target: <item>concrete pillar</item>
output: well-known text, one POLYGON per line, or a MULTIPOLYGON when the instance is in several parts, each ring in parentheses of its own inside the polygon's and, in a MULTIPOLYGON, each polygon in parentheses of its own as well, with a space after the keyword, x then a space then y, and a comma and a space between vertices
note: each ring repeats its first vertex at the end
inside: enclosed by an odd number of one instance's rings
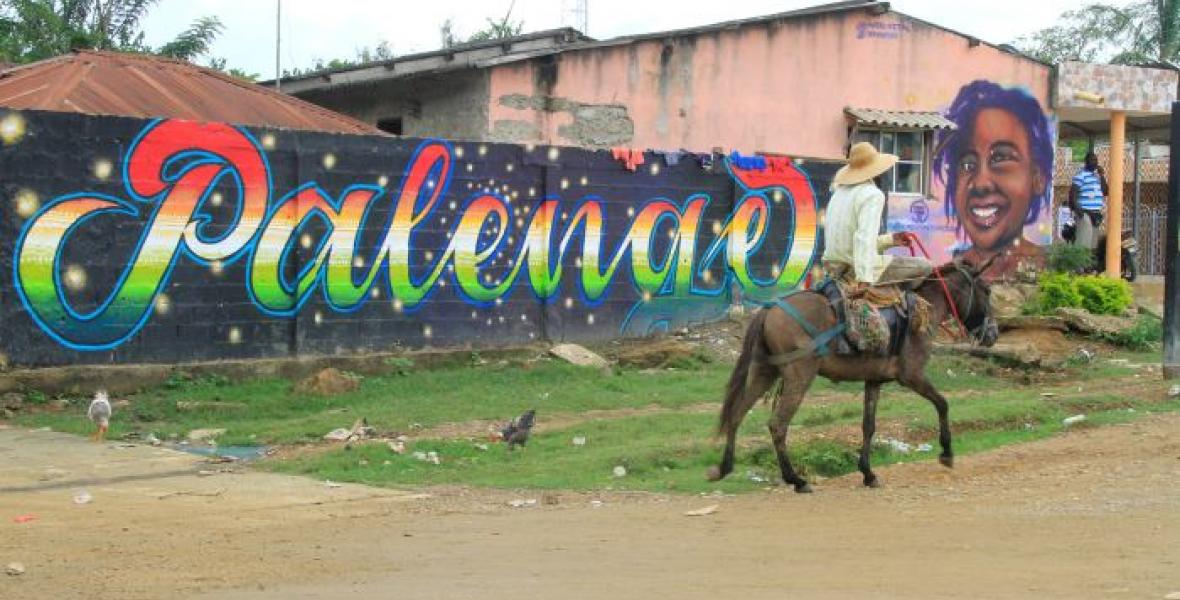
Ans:
POLYGON ((1107 209, 1107 219, 1106 260, 1105 271, 1107 276, 1118 279, 1121 275, 1121 245, 1124 173, 1126 114, 1122 111, 1113 111, 1111 115, 1110 136, 1111 147, 1109 172, 1108 176, 1109 194, 1107 209))

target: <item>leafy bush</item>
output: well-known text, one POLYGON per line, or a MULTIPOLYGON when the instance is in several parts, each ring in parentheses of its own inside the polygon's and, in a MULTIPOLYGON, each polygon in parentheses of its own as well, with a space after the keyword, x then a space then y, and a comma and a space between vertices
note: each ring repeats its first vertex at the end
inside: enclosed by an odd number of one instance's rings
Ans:
POLYGON ((1162 321, 1150 315, 1140 315, 1134 325, 1116 334, 1102 336, 1104 340, 1113 344, 1126 347, 1135 350, 1149 350, 1157 343, 1161 341, 1163 336, 1162 321))
POLYGON ((1074 282, 1081 299, 1081 307, 1093 314, 1118 315, 1123 313, 1133 302, 1133 296, 1130 285, 1122 279, 1112 279, 1101 276, 1085 276, 1076 278, 1074 282))
POLYGON ((1057 273, 1046 273, 1040 278, 1037 299, 1037 307, 1042 314, 1050 314, 1060 307, 1080 307, 1082 303, 1082 298, 1074 282, 1075 277, 1065 273, 1055 272, 1057 273))
POLYGON ((1082 308, 1093 314, 1115 315, 1123 313, 1133 302, 1133 295, 1129 284, 1121 279, 1111 279, 1101 276, 1077 276, 1060 272, 1042 274, 1039 283, 1039 288, 1035 308, 1042 314, 1051 314, 1059 307, 1082 308))
POLYGON ((1064 273, 1076 273, 1092 267, 1094 262, 1094 252, 1087 248, 1071 244, 1058 243, 1050 246, 1046 249, 1047 267, 1049 271, 1064 273))

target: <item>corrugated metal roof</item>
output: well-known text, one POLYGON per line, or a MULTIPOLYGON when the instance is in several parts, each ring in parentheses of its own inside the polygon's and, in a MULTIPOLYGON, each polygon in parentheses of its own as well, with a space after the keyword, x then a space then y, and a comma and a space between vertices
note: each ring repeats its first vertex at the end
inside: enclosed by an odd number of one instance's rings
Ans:
POLYGON ((83 50, 0 72, 0 106, 11 108, 150 118, 180 118, 189 120, 340 133, 387 135, 378 129, 363 122, 273 90, 182 61, 147 55, 83 50))
POLYGON ((944 129, 953 130, 957 129, 957 125, 944 117, 939 113, 931 111, 894 111, 875 109, 845 107, 845 113, 855 119, 861 124, 885 127, 932 130, 944 129))

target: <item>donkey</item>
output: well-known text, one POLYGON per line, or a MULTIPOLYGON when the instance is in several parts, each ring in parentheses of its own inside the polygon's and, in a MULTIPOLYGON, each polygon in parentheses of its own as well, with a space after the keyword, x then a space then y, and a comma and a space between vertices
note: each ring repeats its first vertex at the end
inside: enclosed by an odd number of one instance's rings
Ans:
MULTIPOLYGON (((709 469, 708 478, 716 482, 733 471, 736 433, 745 415, 780 377, 782 381, 781 391, 774 402, 769 427, 783 480, 800 493, 811 493, 811 487, 792 467, 787 451, 788 427, 817 374, 834 381, 864 381, 863 436, 858 465, 865 487, 879 487, 879 480, 870 467, 870 452, 881 385, 894 380, 932 402, 939 418, 940 464, 953 468, 952 440, 948 420, 948 403, 925 376, 925 367, 931 355, 932 341, 928 331, 909 331, 895 356, 882 357, 848 356, 808 351, 818 344, 807 331, 829 331, 838 325, 836 313, 824 295, 807 290, 784 299, 807 324, 803 324, 776 305, 760 309, 754 316, 743 341, 743 348, 730 378, 720 415, 719 432, 726 435, 726 445, 720 465, 709 469)), ((962 325, 982 346, 992 346, 999 332, 991 312, 989 284, 979 277, 992 261, 976 266, 957 260, 937 268, 932 276, 916 283, 915 292, 930 304, 930 322, 941 324, 957 315, 962 325)))

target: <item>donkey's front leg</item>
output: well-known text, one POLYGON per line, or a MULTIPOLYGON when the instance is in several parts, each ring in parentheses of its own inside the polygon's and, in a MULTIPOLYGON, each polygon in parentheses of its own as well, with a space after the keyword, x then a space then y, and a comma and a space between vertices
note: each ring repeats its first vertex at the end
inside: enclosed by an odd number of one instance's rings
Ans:
POLYGON ((939 440, 942 451, 939 457, 939 462, 949 468, 953 467, 952 439, 949 424, 948 412, 949 412, 948 404, 944 396, 939 392, 935 388, 924 375, 924 373, 912 378, 907 378, 900 381, 902 385, 911 389, 931 402, 937 411, 939 422, 939 440))
POLYGON ((865 381, 864 410, 862 424, 862 446, 858 463, 858 467, 863 476, 864 486, 876 488, 880 485, 877 476, 871 471, 870 460, 872 439, 875 432, 875 424, 876 412, 881 386, 880 382, 873 382, 865 381))

